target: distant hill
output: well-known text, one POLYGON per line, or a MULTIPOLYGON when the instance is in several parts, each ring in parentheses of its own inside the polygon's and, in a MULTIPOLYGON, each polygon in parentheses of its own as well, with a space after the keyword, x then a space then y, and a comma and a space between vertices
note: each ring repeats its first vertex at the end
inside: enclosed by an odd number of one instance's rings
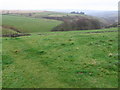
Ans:
POLYGON ((0 10, 0 14, 6 14, 19 13, 35 13, 44 12, 46 11, 38 10, 0 10))
POLYGON ((87 10, 73 9, 68 9, 64 10, 60 9, 55 9, 50 11, 56 11, 60 12, 69 13, 74 11, 79 12, 83 12, 87 15, 98 17, 98 18, 106 20, 106 23, 107 21, 108 25, 111 25, 118 22, 118 11, 108 11, 94 10, 87 10))
MULTIPOLYGON (((118 15, 117 17, 117 12, 113 11, 114 12, 110 11, 105 11, 107 12, 99 11, 83 11, 84 14, 69 13, 71 12, 69 11, 64 11, 66 12, 61 11, 57 12, 58 11, 48 11, 32 10, 5 10, 6 11, 2 11, 4 15, 2 16, 6 15, 17 16, 23 16, 31 18, 36 18, 36 20, 39 19, 38 22, 41 18, 44 22, 43 17, 46 21, 46 19, 49 19, 49 21, 51 21, 50 19, 57 20, 62 21, 62 24, 58 24, 57 26, 55 25, 56 26, 50 29, 53 31, 65 31, 82 30, 86 30, 97 29, 112 27, 116 27, 117 25, 117 21, 118 15)), ((77 11, 73 10, 76 12, 82 12, 82 10, 77 11)), ((32 26, 31 28, 28 29, 31 30, 32 26)), ((25 29, 25 30, 29 30, 27 29, 29 28, 25 29)), ((43 28, 43 25, 42 26, 43 28)), ((45 27, 46 29, 46 26, 45 27)), ((38 32, 38 29, 37 30, 38 32)))
POLYGON ((105 19, 109 24, 113 24, 118 22, 118 11, 87 11, 89 12, 85 12, 89 15, 94 16, 105 19))
POLYGON ((103 28, 107 26, 108 25, 106 21, 103 19, 88 15, 84 14, 68 13, 57 12, 49 11, 45 11, 47 12, 34 13, 28 14, 30 13, 21 14, 19 15, 35 18, 43 18, 47 19, 63 21, 63 23, 52 29, 54 30, 51 31, 65 31, 82 30, 97 29, 103 28))

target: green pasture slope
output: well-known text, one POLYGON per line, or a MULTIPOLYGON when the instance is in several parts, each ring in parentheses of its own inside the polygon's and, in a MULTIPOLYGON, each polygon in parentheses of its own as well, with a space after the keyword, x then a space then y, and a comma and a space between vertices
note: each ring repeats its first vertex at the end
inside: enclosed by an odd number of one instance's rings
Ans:
MULTIPOLYGON (((40 35, 25 36, 13 38, 5 37, 3 37, 3 56, 2 54, 3 60, 3 88, 114 88, 118 87, 118 73, 117 69, 118 61, 118 44, 117 46, 118 40, 118 33, 116 32, 94 33, 81 33, 81 31, 71 31, 69 32, 54 32, 44 33, 40 35)), ((11 16, 5 16, 8 17, 13 17, 11 16)))
POLYGON ((49 31, 58 25, 62 23, 63 22, 55 20, 41 19, 43 18, 38 19, 26 17, 17 16, 9 15, 4 15, 2 16, 3 20, 2 25, 7 26, 11 26, 18 29, 19 30, 24 33, 33 33, 44 32, 48 32, 49 31))

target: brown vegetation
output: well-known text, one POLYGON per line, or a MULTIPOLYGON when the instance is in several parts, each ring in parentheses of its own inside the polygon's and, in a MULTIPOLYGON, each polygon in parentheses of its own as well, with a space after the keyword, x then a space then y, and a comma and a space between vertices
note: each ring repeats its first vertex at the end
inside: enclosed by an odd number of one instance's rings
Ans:
POLYGON ((46 11, 38 10, 0 10, 0 14, 15 14, 28 13, 37 13, 44 12, 46 11))
POLYGON ((2 25, 3 28, 10 29, 19 33, 21 33, 21 31, 16 28, 12 26, 8 26, 2 25))
POLYGON ((25 34, 22 33, 18 34, 12 34, 6 35, 2 35, 2 37, 15 37, 26 36, 30 36, 32 34, 25 34))
POLYGON ((85 17, 79 16, 69 16, 65 17, 50 17, 48 18, 47 16, 47 19, 52 19, 61 20, 65 22, 60 25, 54 28, 52 31, 65 31, 80 30, 85 30, 96 29, 100 29, 106 26, 105 25, 105 24, 99 21, 98 19, 85 17))

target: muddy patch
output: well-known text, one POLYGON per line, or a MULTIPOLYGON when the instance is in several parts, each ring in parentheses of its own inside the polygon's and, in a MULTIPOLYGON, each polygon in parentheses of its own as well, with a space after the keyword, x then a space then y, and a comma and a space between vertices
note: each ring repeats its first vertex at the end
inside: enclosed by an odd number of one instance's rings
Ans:
POLYGON ((30 36, 32 34, 24 34, 20 33, 22 34, 12 34, 6 35, 2 35, 2 37, 15 37, 26 36, 30 36))
POLYGON ((118 30, 112 30, 110 31, 101 31, 89 32, 79 32, 82 33, 101 33, 112 32, 118 32, 118 30))
POLYGON ((27 34, 23 33, 18 29, 12 26, 1 25, 3 26, 0 28, 4 28, 10 30, 8 29, 15 31, 17 33, 9 34, 4 34, 0 35, 0 37, 15 37, 26 36, 30 36, 32 34, 27 34))
POLYGON ((2 28, 10 29, 19 33, 20 33, 22 32, 18 29, 12 26, 10 26, 2 25, 2 28))
MULTIPOLYGON (((86 32, 79 32, 82 33, 101 33, 114 32, 118 32, 118 30, 109 30, 107 31, 98 31, 86 32)), ((54 32, 65 32, 63 31, 51 31, 54 32)), ((75 30, 78 31, 83 31, 81 30, 75 30)), ((83 30, 86 31, 88 30, 83 30)), ((69 31, 71 31, 70 29, 69 31)))

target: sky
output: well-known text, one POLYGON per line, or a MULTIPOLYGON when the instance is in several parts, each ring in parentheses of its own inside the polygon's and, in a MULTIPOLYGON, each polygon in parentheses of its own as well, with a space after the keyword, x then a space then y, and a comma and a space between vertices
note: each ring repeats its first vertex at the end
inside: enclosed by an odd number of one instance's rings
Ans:
POLYGON ((89 10, 117 10, 118 8, 118 1, 120 0, 0 0, 0 9, 3 10, 42 10, 57 9, 74 9, 89 10))

